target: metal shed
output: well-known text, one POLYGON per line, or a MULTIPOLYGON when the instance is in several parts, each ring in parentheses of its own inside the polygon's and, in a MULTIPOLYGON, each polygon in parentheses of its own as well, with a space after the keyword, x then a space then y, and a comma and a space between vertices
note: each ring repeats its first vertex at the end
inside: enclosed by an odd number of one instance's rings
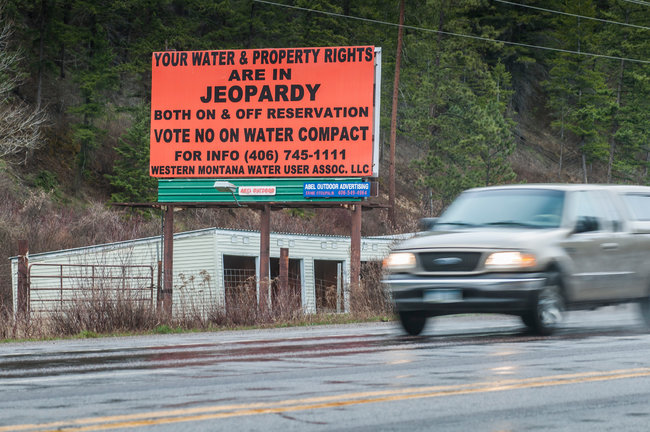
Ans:
MULTIPOLYGON (((146 286, 142 293, 151 290, 151 302, 155 299, 154 286, 157 282, 158 265, 162 258, 162 237, 156 237, 29 255, 30 288, 29 305, 31 311, 46 311, 67 300, 75 293, 96 289, 97 283, 106 277, 124 286, 136 279, 146 286)), ((197 310, 218 304, 226 305, 227 288, 259 274, 260 232, 252 231, 210 228, 174 234, 173 303, 175 313, 190 309, 197 310)), ((270 233, 271 279, 278 272, 274 270, 282 248, 289 248, 290 269, 295 285, 299 290, 302 308, 308 314, 333 306, 325 300, 320 290, 334 283, 340 289, 348 285, 350 270, 350 238, 346 236, 334 236, 270 233)), ((361 237, 361 263, 379 261, 387 255, 390 247, 400 236, 382 236, 378 237, 361 237)), ((18 257, 12 257, 11 261, 14 310, 16 310, 18 257)), ((343 311, 348 309, 348 298, 342 289, 343 296, 333 309, 343 311)))

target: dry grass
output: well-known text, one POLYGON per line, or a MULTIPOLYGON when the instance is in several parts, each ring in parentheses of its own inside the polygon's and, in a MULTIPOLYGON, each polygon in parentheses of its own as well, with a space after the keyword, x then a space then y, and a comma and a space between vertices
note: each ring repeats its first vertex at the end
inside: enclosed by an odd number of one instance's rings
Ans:
POLYGON ((41 319, 25 317, 26 316, 14 316, 11 310, 5 307, 0 307, 0 340, 45 339, 53 336, 45 320, 41 319))
POLYGON ((392 300, 389 293, 381 283, 382 273, 381 265, 378 261, 374 263, 367 263, 363 266, 361 274, 361 283, 357 286, 352 286, 350 292, 350 302, 351 314, 357 318, 364 319, 380 316, 386 317, 394 315, 394 310, 392 300))
POLYGON ((53 313, 48 314, 49 326, 54 336, 68 336, 75 335, 85 332, 97 334, 112 334, 130 332, 139 332, 154 328, 162 322, 162 315, 156 311, 150 301, 144 302, 139 298, 132 298, 119 292, 117 295, 101 292, 85 297, 77 298, 58 308, 53 313))
MULTIPOLYGON (((246 327, 263 327, 313 325, 319 323, 339 323, 379 319, 389 319, 394 314, 389 296, 380 283, 381 270, 379 265, 363 267, 361 284, 349 290, 350 312, 343 314, 328 313, 312 314, 305 313, 300 303, 299 293, 286 290, 272 289, 270 307, 258 307, 255 279, 237 289, 237 294, 229 297, 225 305, 220 299, 210 298, 199 303, 184 301, 182 296, 190 292, 185 286, 185 291, 179 290, 180 300, 172 318, 157 310, 150 300, 145 301, 140 297, 131 297, 130 291, 95 290, 86 295, 79 294, 46 316, 15 317, 8 308, 0 308, 0 340, 42 339, 74 336, 93 337, 100 335, 131 334, 154 332, 206 330, 230 329, 246 327)), ((209 281, 204 279, 197 282, 197 288, 205 288, 209 281)), ((278 281, 271 281, 272 288, 278 281)))

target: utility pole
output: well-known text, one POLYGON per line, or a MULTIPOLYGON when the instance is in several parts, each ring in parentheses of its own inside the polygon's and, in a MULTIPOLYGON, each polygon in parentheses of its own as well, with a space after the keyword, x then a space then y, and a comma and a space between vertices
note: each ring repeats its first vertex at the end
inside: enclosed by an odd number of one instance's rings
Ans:
POLYGON ((389 176, 389 219, 393 227, 396 225, 395 211, 395 171, 396 123, 398 103, 398 95, 401 61, 401 55, 403 35, 404 11, 404 0, 400 0, 400 10, 397 45, 394 82, 392 101, 392 111, 391 120, 390 143, 389 176))

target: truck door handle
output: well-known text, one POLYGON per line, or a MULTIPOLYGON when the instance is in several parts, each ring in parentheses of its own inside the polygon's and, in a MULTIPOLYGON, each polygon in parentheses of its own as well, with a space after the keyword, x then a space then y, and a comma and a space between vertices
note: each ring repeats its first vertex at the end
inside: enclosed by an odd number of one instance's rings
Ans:
POLYGON ((619 246, 618 243, 603 243, 602 245, 601 243, 601 248, 604 250, 617 250, 619 246))

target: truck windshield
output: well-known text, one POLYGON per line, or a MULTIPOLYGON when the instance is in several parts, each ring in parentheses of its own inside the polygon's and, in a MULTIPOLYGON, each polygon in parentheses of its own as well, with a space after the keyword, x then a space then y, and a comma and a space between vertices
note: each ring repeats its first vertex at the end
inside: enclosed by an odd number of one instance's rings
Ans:
POLYGON ((499 189, 468 191, 460 195, 451 205, 438 220, 434 229, 446 230, 459 228, 492 226, 496 227, 531 228, 557 228, 561 224, 565 195, 564 191, 530 188, 532 189, 499 189))

